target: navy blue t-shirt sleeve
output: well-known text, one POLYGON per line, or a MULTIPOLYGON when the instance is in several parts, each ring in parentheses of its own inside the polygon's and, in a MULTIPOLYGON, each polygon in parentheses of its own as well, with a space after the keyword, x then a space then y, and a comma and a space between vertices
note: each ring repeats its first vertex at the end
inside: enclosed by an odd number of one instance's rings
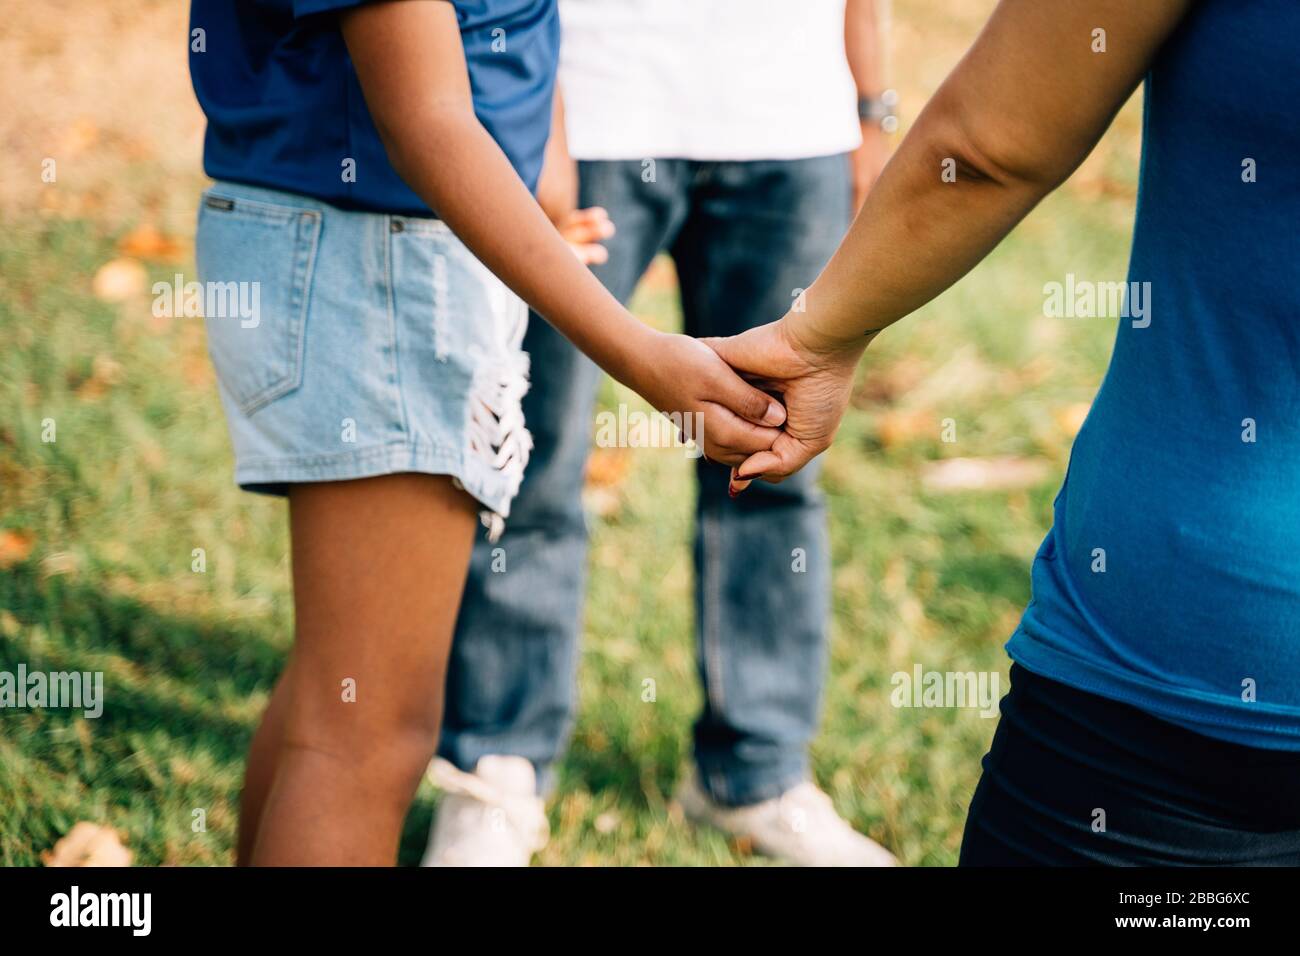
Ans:
MULTIPOLYGON (((206 50, 189 53, 194 90, 208 121, 204 152, 204 170, 213 178, 308 195, 343 207, 413 216, 431 216, 430 207, 413 192, 392 167, 368 111, 341 33, 330 17, 373 0, 261 0, 236 4, 229 0, 191 0, 191 26, 205 31, 206 50)), ((458 0, 453 3, 470 78, 475 112, 529 188, 535 187, 550 126, 552 89, 558 56, 559 26, 555 0, 458 0)))

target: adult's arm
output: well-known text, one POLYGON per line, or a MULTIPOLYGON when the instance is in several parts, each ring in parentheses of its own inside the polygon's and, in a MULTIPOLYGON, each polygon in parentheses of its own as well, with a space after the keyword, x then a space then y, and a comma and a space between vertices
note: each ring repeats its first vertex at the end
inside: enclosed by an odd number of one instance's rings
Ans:
MULTIPOLYGON (((882 20, 878 15, 878 5, 890 0, 847 0, 845 11, 845 55, 859 99, 878 99, 885 91, 887 85, 885 47, 888 38, 882 35, 882 20)), ((859 210, 889 157, 888 137, 877 120, 861 119, 860 123, 862 142, 851 156, 853 180, 853 211, 859 210)))
POLYGON ((846 403, 853 368, 872 337, 941 293, 975 266, 1038 203, 1081 163, 1140 81, 1155 54, 1190 6, 1191 0, 1002 0, 978 38, 930 101, 885 168, 837 253, 805 294, 802 311, 788 313, 780 322, 712 343, 734 368, 764 379, 784 392, 788 413, 786 430, 770 452, 759 452, 739 469, 740 474, 780 478, 795 471, 829 445, 846 403), (1104 52, 1093 52, 1100 44, 1098 30, 1104 30, 1104 52))

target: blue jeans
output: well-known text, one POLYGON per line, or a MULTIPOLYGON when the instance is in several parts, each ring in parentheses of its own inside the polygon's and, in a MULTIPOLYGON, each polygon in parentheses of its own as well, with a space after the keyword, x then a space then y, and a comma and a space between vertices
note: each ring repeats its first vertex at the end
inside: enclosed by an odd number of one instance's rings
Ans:
MULTIPOLYGON (((464 770, 488 753, 525 756, 537 767, 543 788, 571 730, 586 559, 587 531, 580 496, 600 370, 536 315, 523 342, 532 364, 533 383, 523 409, 536 446, 501 541, 476 545, 451 654, 440 754, 464 770), (508 573, 492 573, 493 547, 505 548, 508 573)), ((701 783, 716 801, 738 806, 774 797, 808 776, 807 744, 817 729, 825 667, 830 561, 823 502, 817 490, 815 464, 779 486, 758 482, 736 500, 728 497, 728 469, 699 459, 694 593, 699 669, 707 700, 694 729, 694 750, 701 783)), ((811 284, 848 228, 851 200, 848 162, 843 155, 792 161, 722 162, 656 160, 652 177, 641 160, 585 162, 580 165, 580 206, 605 206, 617 227, 607 263, 593 270, 610 291, 625 303, 654 256, 665 250, 675 259, 687 334, 724 337, 777 319, 791 308, 795 292, 811 284)))

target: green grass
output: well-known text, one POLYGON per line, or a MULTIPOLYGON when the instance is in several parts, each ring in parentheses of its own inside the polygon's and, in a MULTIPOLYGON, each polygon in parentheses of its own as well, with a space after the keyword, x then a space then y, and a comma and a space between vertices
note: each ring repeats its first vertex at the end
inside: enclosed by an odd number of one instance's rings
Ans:
MULTIPOLYGON (((108 704, 98 721, 55 710, 5 710, 0 738, 0 865, 31 864, 79 819, 117 826, 140 864, 220 865, 230 861, 243 753, 291 637, 285 506, 234 489, 225 432, 196 320, 154 322, 147 297, 113 306, 91 295, 91 276, 114 255, 114 238, 91 221, 25 218, 0 223, 0 529, 32 536, 32 552, 0 572, 0 669, 103 670, 108 704), (207 573, 191 571, 192 549, 206 549, 207 573), (206 833, 190 828, 196 807, 207 811, 206 833), (41 441, 45 419, 54 419, 57 441, 41 441)), ((890 674, 913 668, 1000 671, 1006 677, 1005 643, 1028 597, 1028 564, 1046 528, 1070 442, 1055 412, 1091 398, 1109 355, 1114 322, 1042 318, 1042 284, 1066 275, 1123 278, 1132 201, 1067 189, 1051 199, 965 281, 877 342, 862 365, 860 393, 825 464, 834 557, 834 624, 823 728, 813 747, 815 773, 843 813, 913 866, 954 863, 965 812, 994 723, 971 710, 898 710, 890 705, 890 674), (1051 478, 1024 492, 929 494, 917 478, 926 461, 954 456, 1040 456, 1053 462, 1051 478), (882 441, 881 417, 905 411, 934 424, 905 440, 882 441), (958 442, 939 441, 939 421, 956 419, 958 442)), ((577 727, 550 810, 554 835, 543 864, 723 864, 755 862, 715 834, 695 831, 670 811, 670 795, 689 762, 689 729, 700 702, 693 660, 690 553, 692 468, 680 452, 636 450, 612 511, 595 522, 577 727), (655 703, 640 700, 646 677, 658 684, 655 703)), ((1134 181, 1133 105, 1103 166, 1124 194, 1134 181)), ((408 821, 402 862, 417 861, 435 798, 424 789, 408 821)), ((670 290, 642 290, 634 308, 664 328, 678 322, 670 290)), ((608 384, 601 403, 639 400, 608 384)), ((151 278, 167 278, 177 269, 160 264, 151 278)))

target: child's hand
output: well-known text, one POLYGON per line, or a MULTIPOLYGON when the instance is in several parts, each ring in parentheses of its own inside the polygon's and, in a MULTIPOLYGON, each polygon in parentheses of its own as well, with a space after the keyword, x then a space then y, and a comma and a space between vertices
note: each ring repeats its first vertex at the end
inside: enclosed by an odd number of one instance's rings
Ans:
POLYGON ((781 433, 778 428, 785 420, 785 411, 780 403, 741 379, 703 342, 685 335, 653 332, 646 347, 640 350, 624 380, 662 413, 681 416, 677 419, 685 434, 703 448, 705 457, 734 467, 755 453, 770 448, 781 433))
POLYGON ((821 352, 802 345, 792 334, 785 319, 727 338, 704 339, 730 366, 765 388, 781 394, 786 408, 786 424, 769 450, 760 450, 735 469, 731 489, 736 494, 759 477, 775 483, 793 474, 830 445, 850 397, 853 375, 861 347, 842 352, 821 352))

